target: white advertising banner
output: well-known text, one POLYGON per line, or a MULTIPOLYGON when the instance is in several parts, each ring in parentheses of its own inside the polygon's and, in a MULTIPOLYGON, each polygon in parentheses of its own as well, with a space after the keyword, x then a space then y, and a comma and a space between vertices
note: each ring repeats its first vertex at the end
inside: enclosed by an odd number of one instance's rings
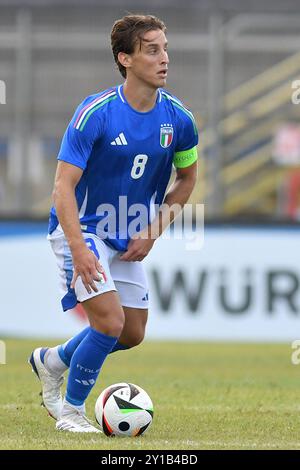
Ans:
MULTIPOLYGON (((186 241, 172 238, 158 240, 145 261, 149 284, 150 311, 147 332, 147 339, 266 341, 289 341, 300 338, 300 231, 296 229, 230 228, 217 227, 205 229, 204 246, 199 250, 191 250, 186 241)), ((45 235, 0 237, 1 290, 0 337, 11 336, 62 338, 76 333, 87 324, 79 311, 63 313, 60 304, 56 263, 45 235)))
POLYGON ((14 336, 56 338, 63 338, 77 333, 86 323, 81 320, 79 316, 69 313, 63 313, 60 304, 58 277, 58 271, 56 267, 56 261, 45 235, 14 236, 10 238, 1 237, 0 242, 1 276, 0 274, 1 292, 0 336, 14 336))
POLYGON ((255 229, 223 228, 206 228, 203 248, 199 251, 189 251, 185 249, 186 242, 178 240, 159 241, 146 261, 150 285, 151 313, 148 328, 148 336, 159 338, 221 340, 275 341, 293 340, 300 337, 300 231, 291 229, 255 229))

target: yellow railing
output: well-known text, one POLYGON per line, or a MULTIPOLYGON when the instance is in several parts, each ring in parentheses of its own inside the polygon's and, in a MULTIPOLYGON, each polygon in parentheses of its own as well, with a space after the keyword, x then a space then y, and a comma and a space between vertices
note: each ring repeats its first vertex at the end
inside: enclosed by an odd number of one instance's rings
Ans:
MULTIPOLYGON (((225 199, 223 209, 225 215, 234 216, 257 205, 260 212, 266 212, 274 210, 274 196, 286 177, 288 170, 272 166, 272 139, 277 127, 288 120, 289 116, 298 117, 300 122, 300 104, 296 111, 291 101, 292 89, 292 81, 300 78, 300 52, 291 56, 262 73, 225 95, 223 108, 225 116, 218 125, 218 131, 222 147, 223 156, 227 158, 221 173, 221 180, 224 186, 225 199), (244 152, 246 154, 237 161, 232 161, 236 156, 244 152)), ((201 152, 202 156, 214 142, 215 134, 207 127, 202 134, 201 152)), ((213 191, 213 176, 208 170, 206 177, 206 186, 194 193, 205 200, 213 191)))
POLYGON ((239 107, 259 94, 268 91, 274 84, 287 79, 293 74, 299 71, 300 67, 300 52, 299 52, 290 56, 284 60, 268 69, 227 94, 224 98, 224 109, 228 112, 232 111, 235 107, 239 107))

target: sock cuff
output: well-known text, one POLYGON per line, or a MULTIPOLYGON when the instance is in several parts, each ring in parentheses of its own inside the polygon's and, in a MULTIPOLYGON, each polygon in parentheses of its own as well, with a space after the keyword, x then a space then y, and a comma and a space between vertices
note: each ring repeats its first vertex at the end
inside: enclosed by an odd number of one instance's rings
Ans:
POLYGON ((91 327, 90 329, 89 336, 90 339, 109 353, 118 340, 118 337, 116 337, 110 336, 98 331, 91 327))
POLYGON ((65 401, 69 404, 74 405, 72 406, 76 406, 78 407, 83 405, 85 400, 84 399, 82 400, 74 399, 69 396, 68 392, 67 392, 65 397, 65 401))

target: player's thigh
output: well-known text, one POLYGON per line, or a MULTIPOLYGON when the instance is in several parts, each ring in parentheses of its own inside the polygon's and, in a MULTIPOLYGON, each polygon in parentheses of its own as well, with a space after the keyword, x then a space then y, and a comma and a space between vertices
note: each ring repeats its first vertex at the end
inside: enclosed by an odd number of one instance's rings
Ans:
POLYGON ((134 308, 123 306, 123 309, 125 317, 125 322, 119 341, 123 344, 131 347, 135 346, 139 344, 143 341, 145 334, 145 330, 147 322, 148 316, 148 309, 142 309, 134 308))

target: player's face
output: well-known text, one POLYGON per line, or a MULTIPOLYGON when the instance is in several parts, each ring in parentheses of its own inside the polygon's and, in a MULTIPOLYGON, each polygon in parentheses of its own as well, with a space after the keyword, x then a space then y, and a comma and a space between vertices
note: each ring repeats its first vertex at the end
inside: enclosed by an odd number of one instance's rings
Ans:
POLYGON ((168 64, 169 60, 167 50, 167 41, 164 32, 160 30, 153 30, 144 34, 142 41, 138 41, 135 47, 134 53, 130 57, 130 73, 135 76, 136 79, 145 83, 154 88, 164 87, 166 84, 168 64))

